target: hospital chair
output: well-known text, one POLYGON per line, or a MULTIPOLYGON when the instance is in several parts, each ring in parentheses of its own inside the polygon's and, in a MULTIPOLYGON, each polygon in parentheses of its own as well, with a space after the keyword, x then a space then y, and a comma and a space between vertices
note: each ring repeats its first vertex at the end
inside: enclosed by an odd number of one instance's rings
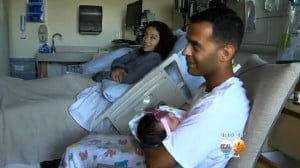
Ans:
POLYGON ((243 81, 248 93, 248 96, 252 103, 252 106, 246 127, 243 139, 246 144, 246 151, 239 156, 241 157, 231 159, 228 166, 230 168, 250 168, 255 166, 265 142, 270 132, 277 120, 287 100, 299 78, 300 64, 271 64, 264 61, 257 55, 251 55, 248 61, 243 66, 239 72, 239 76, 243 81))

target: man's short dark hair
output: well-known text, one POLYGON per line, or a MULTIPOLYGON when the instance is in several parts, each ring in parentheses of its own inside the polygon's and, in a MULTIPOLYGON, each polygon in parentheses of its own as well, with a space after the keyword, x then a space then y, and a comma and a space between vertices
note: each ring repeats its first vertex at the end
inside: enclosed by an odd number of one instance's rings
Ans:
POLYGON ((222 44, 231 44, 235 45, 238 49, 242 41, 244 33, 244 25, 242 21, 238 15, 237 16, 236 12, 231 9, 227 8, 210 8, 195 14, 190 18, 191 23, 193 23, 210 22, 213 26, 213 36, 217 42, 219 42, 222 44))

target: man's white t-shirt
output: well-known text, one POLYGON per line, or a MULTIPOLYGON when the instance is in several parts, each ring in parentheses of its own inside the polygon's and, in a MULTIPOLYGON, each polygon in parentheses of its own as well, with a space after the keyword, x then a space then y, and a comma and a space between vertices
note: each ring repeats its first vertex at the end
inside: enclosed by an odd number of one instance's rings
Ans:
POLYGON ((196 98, 190 109, 186 119, 184 119, 174 132, 163 141, 163 145, 178 163, 185 168, 213 168, 225 167, 228 161, 233 154, 233 151, 226 156, 224 152, 221 149, 221 144, 223 140, 228 139, 231 141, 242 135, 247 120, 250 107, 249 101, 246 95, 246 91, 243 86, 243 84, 237 77, 231 77, 223 83, 215 88, 210 92, 205 92, 205 88, 201 88, 199 95, 196 98))

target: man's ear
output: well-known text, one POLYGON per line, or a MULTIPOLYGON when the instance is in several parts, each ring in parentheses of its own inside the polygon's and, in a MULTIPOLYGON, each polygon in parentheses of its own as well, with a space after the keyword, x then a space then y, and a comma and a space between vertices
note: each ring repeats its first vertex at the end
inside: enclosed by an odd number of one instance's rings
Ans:
POLYGON ((219 50, 220 57, 219 58, 221 62, 227 62, 232 60, 236 51, 236 47, 234 45, 230 44, 227 44, 219 50))

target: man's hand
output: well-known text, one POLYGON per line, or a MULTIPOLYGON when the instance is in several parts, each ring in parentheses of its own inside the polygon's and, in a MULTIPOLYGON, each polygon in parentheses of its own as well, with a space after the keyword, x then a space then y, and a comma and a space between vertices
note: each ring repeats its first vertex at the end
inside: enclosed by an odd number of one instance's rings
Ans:
POLYGON ((176 166, 176 162, 175 160, 166 149, 162 144, 160 147, 147 147, 143 148, 146 155, 146 163, 148 168, 173 168, 176 166))
POLYGON ((112 70, 111 77, 112 79, 116 81, 121 83, 122 81, 123 83, 124 78, 127 74, 127 73, 124 69, 120 68, 112 70))

